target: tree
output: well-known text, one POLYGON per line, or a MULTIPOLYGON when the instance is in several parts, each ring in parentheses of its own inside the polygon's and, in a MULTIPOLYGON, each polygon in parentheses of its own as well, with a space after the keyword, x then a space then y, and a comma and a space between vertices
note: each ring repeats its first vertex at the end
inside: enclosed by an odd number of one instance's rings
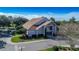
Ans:
POLYGON ((5 26, 10 26, 10 21, 7 16, 3 15, 0 15, 0 25, 5 26))
POLYGON ((51 20, 54 22, 55 22, 55 20, 52 16, 50 19, 51 20))
POLYGON ((13 21, 15 19, 11 16, 8 16, 8 18, 10 21, 10 25, 11 27, 15 27, 15 25, 13 21))
POLYGON ((15 27, 16 25, 16 27, 23 24, 29 20, 25 18, 19 16, 19 17, 8 16, 4 15, 0 15, 0 26, 2 27, 6 27, 4 26, 9 27, 15 27))
POLYGON ((76 18, 74 17, 73 17, 68 21, 74 23, 75 23, 76 18))
POLYGON ((60 25, 61 23, 61 21, 56 21, 56 23, 55 21, 56 25, 60 25))
POLYGON ((14 18, 14 22, 16 25, 17 26, 21 25, 28 21, 28 19, 20 17, 16 17, 18 18, 14 18))

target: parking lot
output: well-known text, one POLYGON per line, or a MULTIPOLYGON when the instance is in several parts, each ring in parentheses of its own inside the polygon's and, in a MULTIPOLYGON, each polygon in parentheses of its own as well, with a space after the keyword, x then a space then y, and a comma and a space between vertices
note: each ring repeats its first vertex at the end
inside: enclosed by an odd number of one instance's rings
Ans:
POLYGON ((8 38, 3 40, 8 43, 6 44, 5 48, 0 49, 2 51, 35 51, 45 49, 51 47, 55 45, 67 45, 67 42, 62 40, 63 41, 59 40, 61 41, 56 40, 46 39, 34 41, 29 42, 25 42, 14 44, 13 45, 10 41, 9 43, 9 39, 8 38))
MULTIPOLYGON (((5 47, 5 48, 0 49, 0 51, 36 51, 44 49, 55 46, 55 45, 58 46, 66 46, 67 47, 68 46, 69 48, 70 44, 69 41, 65 39, 65 38, 64 36, 64 41, 62 37, 58 36, 56 37, 58 38, 52 39, 44 39, 32 41, 27 42, 13 43, 11 41, 11 37, 4 38, 0 38, 0 40, 2 40, 7 43, 5 47)), ((76 47, 79 47, 79 41, 76 41, 76 47)))

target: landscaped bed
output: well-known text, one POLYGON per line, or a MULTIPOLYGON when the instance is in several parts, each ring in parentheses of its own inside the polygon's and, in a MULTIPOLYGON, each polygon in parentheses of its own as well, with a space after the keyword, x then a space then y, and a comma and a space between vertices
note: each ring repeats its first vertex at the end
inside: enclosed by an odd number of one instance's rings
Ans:
POLYGON ((23 36, 21 35, 16 35, 12 37, 11 41, 15 43, 21 42, 22 41, 21 37, 23 36))
POLYGON ((79 51, 79 48, 75 48, 67 47, 57 46, 53 46, 55 47, 49 48, 42 50, 40 51, 79 51))
POLYGON ((37 37, 30 38, 27 38, 22 35, 20 35, 16 34, 16 35, 12 37, 11 41, 14 43, 25 42, 32 41, 45 39, 46 38, 40 37, 35 38, 37 37))

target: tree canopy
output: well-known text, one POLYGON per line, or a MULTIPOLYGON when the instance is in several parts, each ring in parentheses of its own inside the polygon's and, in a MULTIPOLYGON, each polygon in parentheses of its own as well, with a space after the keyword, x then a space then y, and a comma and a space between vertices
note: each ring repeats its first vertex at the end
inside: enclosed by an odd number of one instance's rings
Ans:
POLYGON ((0 15, 0 27, 8 26, 6 27, 15 26, 22 25, 24 23, 28 21, 29 20, 25 18, 18 16, 20 17, 16 17, 10 16, 0 15))
POLYGON ((75 17, 71 17, 73 18, 70 18, 69 22, 75 23, 76 18, 75 17))
POLYGON ((52 20, 52 22, 55 22, 55 18, 51 17, 50 20, 52 20))

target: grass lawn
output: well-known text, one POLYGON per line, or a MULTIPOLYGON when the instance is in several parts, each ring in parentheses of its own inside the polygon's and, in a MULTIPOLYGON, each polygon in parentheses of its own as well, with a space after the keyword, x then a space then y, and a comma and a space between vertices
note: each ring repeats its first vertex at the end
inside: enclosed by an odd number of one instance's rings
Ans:
POLYGON ((54 51, 53 48, 46 48, 48 49, 40 50, 41 51, 54 51))
POLYGON ((21 42, 22 40, 21 39, 22 35, 16 35, 12 37, 11 41, 15 43, 21 42))
POLYGON ((22 35, 16 34, 16 35, 12 37, 11 41, 14 43, 25 42, 31 41, 40 40, 45 39, 40 37, 39 39, 39 37, 37 38, 25 39, 23 41, 22 37, 21 39, 22 35))

